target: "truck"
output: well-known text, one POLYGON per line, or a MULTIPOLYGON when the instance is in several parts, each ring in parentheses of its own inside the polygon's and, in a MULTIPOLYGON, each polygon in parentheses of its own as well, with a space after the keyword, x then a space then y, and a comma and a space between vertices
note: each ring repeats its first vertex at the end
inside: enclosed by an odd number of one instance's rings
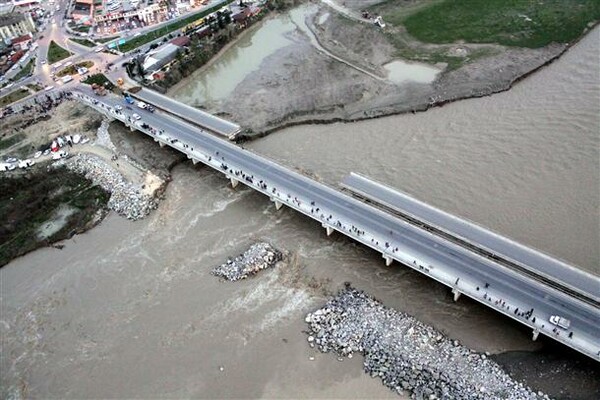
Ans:
POLYGON ((125 101, 129 104, 133 104, 134 102, 133 98, 132 98, 128 95, 125 96, 125 101))
POLYGON ((71 75, 67 75, 62 78, 62 80, 63 84, 67 83, 73 80, 72 76, 71 75))
POLYGON ((557 315, 553 315, 549 317, 550 324, 551 323, 563 329, 569 329, 570 325, 570 320, 567 319, 563 317, 557 315))

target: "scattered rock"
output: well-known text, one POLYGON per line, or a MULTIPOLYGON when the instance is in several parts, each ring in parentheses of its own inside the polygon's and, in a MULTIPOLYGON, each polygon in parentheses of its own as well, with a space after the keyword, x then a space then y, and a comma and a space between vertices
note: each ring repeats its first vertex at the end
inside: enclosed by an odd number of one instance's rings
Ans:
POLYGON ((253 245, 245 252, 232 260, 230 259, 225 263, 213 269, 212 274, 230 281, 235 281, 246 278, 268 268, 272 268, 278 262, 282 260, 283 254, 268 243, 262 242, 253 245))
POLYGON ((446 399, 512 399, 516 400, 537 399, 541 397, 522 384, 513 380, 503 369, 484 354, 478 354, 452 340, 408 315, 386 307, 363 292, 347 286, 322 307, 306 316, 309 326, 308 334, 322 353, 332 351, 338 354, 338 360, 342 361, 344 356, 350 358, 355 351, 364 354, 364 371, 374 378, 380 378, 384 385, 399 393, 404 390, 412 392, 413 398, 446 399))
POLYGON ((63 159, 54 163, 53 166, 58 166, 63 165, 70 170, 83 175, 107 191, 112 194, 107 205, 110 209, 127 218, 133 220, 141 219, 148 215, 151 211, 157 207, 157 201, 155 197, 143 193, 141 186, 127 181, 122 175, 103 160, 93 155, 85 154, 79 154, 67 159, 63 159))

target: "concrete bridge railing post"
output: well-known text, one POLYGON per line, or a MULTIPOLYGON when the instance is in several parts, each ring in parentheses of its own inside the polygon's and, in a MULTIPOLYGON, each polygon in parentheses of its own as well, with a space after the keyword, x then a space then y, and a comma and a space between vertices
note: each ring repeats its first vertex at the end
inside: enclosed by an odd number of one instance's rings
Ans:
POLYGON ((281 209, 281 208, 283 204, 278 200, 277 200, 273 197, 271 197, 270 200, 275 203, 275 206, 277 210, 281 209))

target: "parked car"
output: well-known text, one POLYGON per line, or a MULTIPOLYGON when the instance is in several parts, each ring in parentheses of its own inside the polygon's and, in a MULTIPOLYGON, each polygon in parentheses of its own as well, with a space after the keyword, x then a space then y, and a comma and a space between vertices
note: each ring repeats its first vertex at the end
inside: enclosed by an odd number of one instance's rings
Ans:
POLYGON ((141 118, 141 116, 136 113, 135 113, 131 116, 136 120, 140 120, 141 118))
POLYGON ((43 153, 42 151, 37 151, 34 155, 33 157, 36 159, 40 157, 43 153))
POLYGON ((122 111, 123 107, 119 105, 115 105, 114 108, 116 111, 122 111))

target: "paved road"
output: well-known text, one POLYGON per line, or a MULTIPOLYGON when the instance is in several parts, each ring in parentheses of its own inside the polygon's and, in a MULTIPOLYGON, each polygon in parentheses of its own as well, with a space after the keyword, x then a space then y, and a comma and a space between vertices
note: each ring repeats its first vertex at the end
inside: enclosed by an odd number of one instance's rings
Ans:
MULTIPOLYGON (((391 258, 399 261, 456 290, 587 355, 600 361, 600 310, 556 290, 477 255, 461 247, 372 207, 265 158, 205 132, 175 117, 158 112, 154 114, 135 108, 129 110, 125 108, 119 118, 126 121, 134 111, 142 116, 142 121, 128 122, 143 131, 140 126, 143 122, 158 131, 163 130, 164 134, 155 134, 145 131, 156 140, 169 145, 247 185, 288 206, 374 249, 391 258), (571 319, 571 329, 567 332, 553 327, 547 320, 552 315, 560 315, 571 319), (532 309, 534 319, 521 316, 520 312, 532 309), (247 181, 236 171, 252 177, 252 182, 247 181), (353 227, 365 232, 358 235, 353 227), (574 333, 572 338, 567 336, 570 331, 574 333)), ((119 104, 125 107, 123 100, 114 96, 99 98, 109 107, 119 104)))
POLYGON ((227 137, 233 136, 240 131, 240 126, 236 124, 195 108, 162 95, 154 91, 143 88, 132 96, 146 102, 159 106, 164 110, 169 112, 185 120, 194 124, 199 125, 208 130, 227 137))
POLYGON ((453 235, 502 257, 521 266, 579 293, 595 302, 600 304, 600 278, 594 276, 566 263, 483 228, 471 222, 445 212, 420 201, 406 194, 393 189, 355 173, 351 173, 342 181, 342 186, 365 197, 373 200, 403 214, 411 216, 436 228, 453 235))

